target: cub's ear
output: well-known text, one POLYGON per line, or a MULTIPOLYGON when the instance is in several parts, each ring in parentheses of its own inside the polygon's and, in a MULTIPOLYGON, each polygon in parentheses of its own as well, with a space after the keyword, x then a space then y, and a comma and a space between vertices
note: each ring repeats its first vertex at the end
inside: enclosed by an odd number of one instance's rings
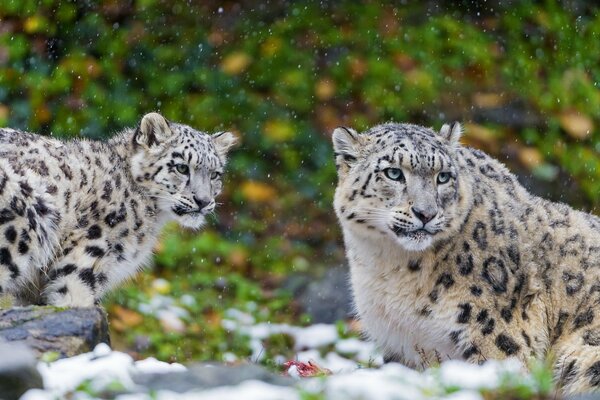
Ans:
POLYGON ((444 124, 440 130, 439 135, 452 144, 457 144, 462 134, 463 129, 460 123, 454 122, 450 124, 444 124))
POLYGON ((238 143, 238 139, 233 133, 229 132, 217 132, 211 136, 214 145, 216 150, 219 157, 225 160, 227 155, 228 151, 238 143))
POLYGON ((143 147, 150 148, 157 145, 162 144, 172 137, 173 133, 167 120, 160 114, 154 112, 147 114, 143 117, 135 134, 135 142, 143 147))
POLYGON ((349 166, 357 160, 361 152, 361 148, 364 144, 364 138, 359 133, 352 129, 347 127, 338 127, 333 131, 332 138, 333 145, 336 158, 336 165, 342 163, 349 166))

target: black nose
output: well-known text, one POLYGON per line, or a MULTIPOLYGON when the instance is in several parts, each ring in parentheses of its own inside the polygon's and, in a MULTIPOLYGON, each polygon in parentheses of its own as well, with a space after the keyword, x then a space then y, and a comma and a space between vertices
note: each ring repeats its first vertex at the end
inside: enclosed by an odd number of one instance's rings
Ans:
POLYGON ((207 198, 202 198, 194 197, 194 200, 199 208, 199 209, 203 209, 211 203, 211 200, 207 198))
POLYGON ((436 215, 438 211, 432 210, 422 210, 418 208, 414 207, 410 208, 414 214, 424 225, 431 221, 436 215))

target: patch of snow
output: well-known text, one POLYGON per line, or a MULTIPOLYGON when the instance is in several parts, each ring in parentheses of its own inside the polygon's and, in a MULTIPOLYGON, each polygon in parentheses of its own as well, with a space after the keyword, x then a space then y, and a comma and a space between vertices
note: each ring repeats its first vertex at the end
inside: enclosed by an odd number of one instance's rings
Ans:
POLYGON ((355 372, 330 376, 325 382, 324 392, 325 396, 328 400, 377 399, 396 399, 417 400, 425 398, 423 388, 427 387, 427 379, 417 372, 406 367, 396 364, 388 364, 378 370, 364 369, 356 370, 355 372))
POLYGON ((180 372, 188 370, 184 365, 177 363, 168 363, 160 361, 155 358, 151 357, 146 359, 134 362, 136 372, 143 373, 159 373, 180 372))
POLYGON ((38 370, 42 377, 45 388, 57 393, 63 393, 74 390, 80 383, 88 379, 92 381, 92 388, 98 390, 115 381, 119 381, 124 387, 129 389, 135 386, 131 378, 130 373, 134 367, 133 359, 129 355, 119 352, 111 352, 109 346, 100 343, 93 352, 83 354, 49 363, 38 362, 38 370))
POLYGON ((444 386, 449 387, 453 386, 462 388, 475 390, 480 389, 492 389, 500 386, 502 378, 508 374, 512 374, 517 376, 525 372, 520 362, 515 359, 509 359, 502 362, 491 360, 480 366, 463 362, 462 361, 450 360, 443 363, 438 370, 431 370, 433 373, 438 374, 441 382, 444 386))
POLYGON ((295 328, 290 330, 290 334, 295 338, 295 349, 316 348, 323 347, 334 344, 339 339, 337 329, 334 325, 326 324, 317 324, 302 328, 295 328))

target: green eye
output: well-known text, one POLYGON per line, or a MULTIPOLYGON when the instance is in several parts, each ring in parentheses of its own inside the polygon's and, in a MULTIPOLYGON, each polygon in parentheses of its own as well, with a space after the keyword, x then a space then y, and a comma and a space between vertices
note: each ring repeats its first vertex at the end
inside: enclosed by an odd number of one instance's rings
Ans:
POLYGON ((437 183, 439 184, 443 184, 447 183, 450 179, 451 177, 451 173, 449 172, 440 172, 437 177, 437 183))
POLYGON ((215 180, 219 178, 221 175, 221 173, 216 171, 211 173, 211 180, 215 180))
POLYGON ((402 181, 404 180, 404 176, 401 169, 397 168, 388 168, 384 170, 383 171, 386 177, 392 180, 397 181, 402 181))
POLYGON ((177 164, 175 168, 176 168, 177 172, 181 173, 179 174, 188 175, 189 173, 189 167, 185 164, 177 164))

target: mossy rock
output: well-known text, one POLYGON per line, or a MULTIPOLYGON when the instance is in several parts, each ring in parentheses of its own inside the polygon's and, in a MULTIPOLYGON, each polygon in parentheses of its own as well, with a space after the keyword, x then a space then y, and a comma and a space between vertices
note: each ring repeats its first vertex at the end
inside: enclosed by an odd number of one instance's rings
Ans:
POLYGON ((17 307, 0 310, 0 339, 12 342, 23 342, 33 350, 37 357, 49 352, 57 354, 60 358, 67 357, 90 351, 99 343, 110 343, 107 320, 105 311, 101 307, 89 308, 77 308, 65 309, 53 307, 46 307, 30 306, 28 307, 17 307))

